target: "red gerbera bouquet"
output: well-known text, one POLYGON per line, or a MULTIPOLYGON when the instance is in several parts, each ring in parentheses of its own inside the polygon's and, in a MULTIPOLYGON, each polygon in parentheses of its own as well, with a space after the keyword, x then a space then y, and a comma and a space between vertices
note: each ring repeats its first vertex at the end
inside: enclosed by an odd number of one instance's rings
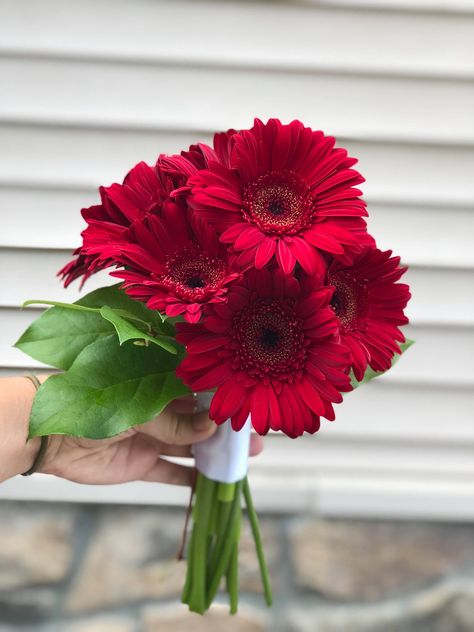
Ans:
POLYGON ((410 295, 408 286, 398 282, 406 269, 390 251, 380 251, 366 229, 366 206, 357 187, 363 180, 345 149, 335 147, 335 139, 295 121, 286 126, 274 118, 265 123, 257 119, 251 129, 215 134, 213 147, 200 143, 175 156, 160 156, 154 168, 140 162, 122 182, 100 190, 101 203, 81 211, 87 224, 74 260, 59 272, 67 285, 80 276, 83 282, 96 271, 111 267, 120 284, 93 292, 74 304, 55 303, 22 336, 16 345, 35 358, 65 371, 40 387, 30 418, 30 436, 60 433, 92 438, 106 438, 152 418, 174 399, 192 390, 209 403, 210 416, 221 427, 212 438, 195 447, 197 478, 193 511, 194 525, 188 548, 188 571, 182 598, 194 612, 203 613, 211 604, 225 576, 233 613, 238 607, 238 555, 242 495, 245 499, 255 541, 267 602, 272 600, 258 524, 246 476, 250 427, 258 432, 281 431, 293 438, 318 431, 322 419, 335 420, 334 404, 361 382, 387 370, 409 344, 398 327, 409 322, 403 313, 410 295))

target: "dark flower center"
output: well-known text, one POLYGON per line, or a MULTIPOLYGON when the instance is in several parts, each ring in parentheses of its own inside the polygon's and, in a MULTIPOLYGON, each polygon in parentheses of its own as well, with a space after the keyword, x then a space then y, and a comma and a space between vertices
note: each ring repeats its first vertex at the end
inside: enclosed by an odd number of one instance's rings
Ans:
POLYGON ((201 288, 205 286, 206 284, 204 280, 197 274, 193 276, 189 277, 186 281, 186 285, 191 288, 201 288))
POLYGON ((261 342, 263 346, 270 350, 275 349, 278 345, 280 338, 279 332, 273 329, 268 328, 263 330, 261 338, 261 342))
POLYGON ((297 371, 303 367, 305 355, 304 348, 304 335, 301 322, 296 316, 290 301, 268 298, 258 298, 236 316, 232 333, 236 355, 236 364, 254 377, 272 377, 280 380, 285 379, 292 379, 297 371))
POLYGON ((285 210, 283 205, 282 205, 280 201, 274 200, 269 203, 268 208, 269 212, 274 216, 276 217, 281 215, 284 214, 285 210))
POLYGON ((330 303, 333 310, 339 321, 340 328, 344 332, 359 330, 364 328, 364 318, 366 314, 367 296, 367 291, 364 285, 346 271, 339 271, 334 273, 330 273, 328 279, 330 284, 334 286, 335 290, 330 303))
POLYGON ((270 172, 261 176, 255 181, 248 185, 243 195, 243 210, 245 218, 250 222, 257 224, 265 232, 280 234, 294 234, 310 226, 313 214, 313 200, 308 187, 299 176, 291 171, 285 172, 270 172))
POLYGON ((177 296, 186 301, 199 301, 204 300, 221 285, 228 273, 227 266, 224 261, 216 257, 210 257, 204 250, 194 243, 190 243, 187 247, 182 248, 173 255, 167 257, 164 274, 159 280, 166 287, 175 292, 177 296))

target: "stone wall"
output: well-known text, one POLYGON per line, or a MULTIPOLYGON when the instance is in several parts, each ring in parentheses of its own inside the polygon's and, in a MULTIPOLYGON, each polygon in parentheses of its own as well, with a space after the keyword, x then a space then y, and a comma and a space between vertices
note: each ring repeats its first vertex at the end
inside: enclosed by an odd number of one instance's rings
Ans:
POLYGON ((261 516, 275 596, 275 606, 269 610, 263 604, 256 562, 248 532, 244 536, 241 554, 241 599, 239 615, 229 618, 224 601, 204 618, 189 613, 178 603, 185 565, 175 561, 183 524, 184 510, 167 508, 2 502, 0 506, 0 632, 205 632, 265 632, 474 632, 474 528, 469 525, 321 520, 313 517, 261 516))

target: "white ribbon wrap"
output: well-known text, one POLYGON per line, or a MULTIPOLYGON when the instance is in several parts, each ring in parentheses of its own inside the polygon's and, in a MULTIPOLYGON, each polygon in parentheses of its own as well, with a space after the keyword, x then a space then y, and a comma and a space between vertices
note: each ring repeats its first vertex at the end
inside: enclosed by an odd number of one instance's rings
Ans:
MULTIPOLYGON (((250 417, 240 431, 234 431, 229 420, 219 426, 213 436, 192 446, 197 469, 208 478, 215 481, 225 483, 234 483, 241 480, 246 476, 248 468, 248 458, 251 427, 250 417)), ((208 409, 214 393, 198 393, 197 400, 199 409, 208 409)))

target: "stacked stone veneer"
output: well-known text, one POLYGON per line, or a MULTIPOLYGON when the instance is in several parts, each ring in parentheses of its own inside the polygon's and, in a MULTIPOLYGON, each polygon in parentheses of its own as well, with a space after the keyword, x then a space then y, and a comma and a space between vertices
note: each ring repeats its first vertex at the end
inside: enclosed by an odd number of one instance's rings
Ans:
POLYGON ((321 520, 313 517, 261 516, 275 596, 275 607, 266 610, 261 597, 258 570, 249 534, 244 535, 241 553, 241 605, 238 617, 228 617, 225 605, 217 606, 206 618, 190 614, 178 603, 185 568, 174 559, 181 535, 184 511, 164 508, 0 502, 0 632, 211 632, 215 631, 240 632, 474 632, 474 530, 473 525, 339 520, 321 520))

